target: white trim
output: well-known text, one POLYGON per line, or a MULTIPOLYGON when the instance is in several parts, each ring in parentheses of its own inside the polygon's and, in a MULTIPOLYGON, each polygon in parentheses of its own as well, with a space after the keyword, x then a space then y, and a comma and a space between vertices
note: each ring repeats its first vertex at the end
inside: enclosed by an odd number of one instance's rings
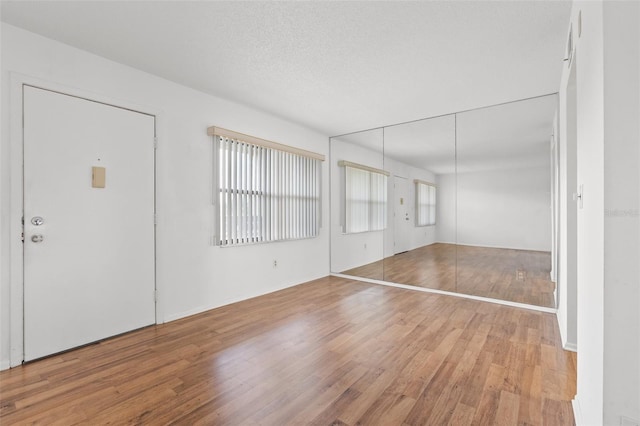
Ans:
POLYGON ((244 301, 256 298, 284 290, 322 278, 322 276, 320 277, 314 278, 308 281, 293 283, 295 284, 288 284, 284 286, 268 290, 265 292, 250 296, 243 296, 237 297, 218 303, 211 305, 202 306, 177 313, 167 315, 165 322, 170 322, 196 315, 209 311, 244 301))
POLYGON ((281 151, 321 161, 325 161, 325 155, 295 147, 264 139, 249 135, 215 126, 208 127, 207 134, 210 136, 217 136, 248 144, 267 148, 281 151))
POLYGON ((22 227, 21 223, 23 206, 22 197, 23 180, 22 167, 23 162, 22 149, 22 81, 18 82, 16 77, 11 73, 10 78, 10 92, 9 96, 10 116, 10 210, 9 252, 10 262, 9 270, 10 284, 10 342, 10 366, 13 367, 21 364, 24 358, 23 353, 23 259, 22 227))
POLYGON ((550 250, 543 250, 532 248, 510 247, 500 246, 481 244, 473 244, 461 243, 457 242, 459 243, 452 243, 450 244, 455 244, 460 246, 477 247, 482 247, 500 249, 510 250, 531 251, 546 253, 550 253, 550 250))
POLYGON ((577 344, 571 342, 567 342, 563 344, 563 349, 568 351, 575 352, 577 353, 578 349, 577 348, 577 344))
POLYGON ((456 245, 456 242, 448 241, 433 241, 435 242, 431 244, 435 244, 437 243, 441 244, 447 244, 456 245))
POLYGON ((574 418, 576 426, 580 426, 585 425, 584 421, 582 417, 582 411, 581 409, 579 400, 577 394, 576 397, 571 401, 574 415, 574 418))
POLYGON ((388 177, 390 176, 390 172, 365 165, 363 165, 344 160, 338 160, 338 167, 348 167, 368 171, 370 172, 384 175, 388 177))
POLYGON ((225 305, 219 305, 221 306, 215 305, 216 306, 202 306, 192 309, 178 313, 175 313, 167 315, 164 322, 170 322, 174 321, 195 315, 217 308, 225 305))
POLYGON ((433 289, 402 284, 366 278, 336 273, 331 273, 332 276, 366 282, 381 285, 428 293, 431 293, 456 297, 497 304, 507 306, 554 314, 557 312, 557 309, 503 300, 484 297, 433 289))
POLYGON ((524 248, 507 247, 501 246, 482 244, 475 244, 461 243, 453 241, 436 241, 436 243, 456 245, 461 246, 472 247, 491 248, 495 249, 514 250, 529 251, 546 252, 548 251, 534 249, 524 248))
MULTIPOLYGON (((24 314, 23 245, 22 241, 23 191, 23 98, 22 93, 23 85, 27 85, 134 111, 155 117, 155 127, 156 137, 160 138, 162 112, 157 109, 110 97, 86 90, 80 89, 10 71, 10 96, 9 100, 10 110, 10 201, 10 239, 9 246, 10 268, 9 272, 10 282, 10 355, 9 366, 14 367, 20 365, 24 359, 24 314)), ((165 293, 158 283, 158 267, 157 255, 154 276, 158 298, 155 304, 155 318, 156 324, 164 322, 164 304, 161 296, 165 293)), ((154 178, 156 182, 154 197, 157 209, 158 195, 157 170, 154 178)), ((157 226, 154 241, 155 249, 157 254, 157 226)), ((157 156, 154 160, 156 171, 158 163, 157 156)))
POLYGON ((418 179, 414 179, 413 182, 415 184, 419 184, 417 183, 423 184, 429 186, 436 187, 437 189, 437 185, 433 183, 423 180, 418 179))
POLYGON ((11 367, 10 364, 9 360, 3 360, 0 364, 0 371, 9 369, 11 367))
MULTIPOLYGON (((556 301, 556 306, 558 306, 556 316, 556 318, 559 330, 560 335, 561 343, 564 349, 566 350, 568 344, 566 336, 567 331, 561 326, 561 322, 560 317, 561 310, 556 301)), ((577 345, 575 345, 576 347, 576 353, 577 351, 577 345)), ((556 287, 557 289, 557 284, 556 287)))

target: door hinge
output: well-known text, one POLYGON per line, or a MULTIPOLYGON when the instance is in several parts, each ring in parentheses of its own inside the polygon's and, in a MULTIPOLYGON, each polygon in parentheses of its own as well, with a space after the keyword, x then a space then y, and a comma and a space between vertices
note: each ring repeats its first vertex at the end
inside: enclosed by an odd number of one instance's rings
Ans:
POLYGON ((578 207, 579 209, 583 209, 583 193, 584 189, 582 183, 578 188, 578 192, 574 193, 573 194, 573 200, 578 202, 578 207))
POLYGON ((156 290, 154 290, 154 295, 153 293, 154 301, 155 302, 157 302, 158 298, 158 291, 156 290))
POLYGON ((154 213, 153 217, 154 225, 157 225, 158 221, 157 223, 157 214, 154 213))
POLYGON ((154 149, 157 149, 158 147, 158 138, 156 137, 154 137, 154 149))

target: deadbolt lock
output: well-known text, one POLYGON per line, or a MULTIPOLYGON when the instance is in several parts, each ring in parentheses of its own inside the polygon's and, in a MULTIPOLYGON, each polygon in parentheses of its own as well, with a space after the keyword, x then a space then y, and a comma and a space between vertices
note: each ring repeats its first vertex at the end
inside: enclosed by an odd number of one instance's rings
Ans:
POLYGON ((36 226, 38 226, 43 225, 44 221, 44 219, 43 218, 39 216, 36 216, 31 219, 31 223, 36 226))
POLYGON ((37 243, 42 242, 44 238, 43 239, 43 235, 39 234, 36 234, 31 237, 32 242, 37 243))

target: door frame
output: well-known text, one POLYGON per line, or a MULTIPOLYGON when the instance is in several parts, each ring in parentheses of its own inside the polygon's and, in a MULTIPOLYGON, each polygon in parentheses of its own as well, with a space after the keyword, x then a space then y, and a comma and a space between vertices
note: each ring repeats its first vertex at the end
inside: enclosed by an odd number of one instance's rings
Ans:
MULTIPOLYGON (((158 196, 157 164, 158 156, 157 152, 160 124, 164 122, 160 111, 151 107, 135 104, 131 102, 113 98, 90 91, 76 88, 28 76, 14 72, 10 72, 10 124, 10 216, 9 245, 10 307, 10 367, 18 366, 24 362, 24 257, 23 228, 24 194, 23 181, 24 177, 23 100, 23 86, 29 86, 133 111, 153 116, 155 123, 156 148, 154 152, 154 211, 157 218, 158 196)), ((155 324, 164 323, 164 304, 161 296, 164 292, 159 287, 157 276, 158 267, 157 256, 157 238, 158 228, 156 219, 154 230, 154 279, 156 295, 155 306, 155 324)))
MULTIPOLYGON (((410 230, 406 236, 407 250, 398 251, 396 248, 396 236, 398 233, 397 221, 398 197, 396 182, 397 179, 404 179, 407 184, 405 188, 406 198, 406 208, 409 213, 412 205, 413 207, 415 204, 415 193, 411 198, 411 188, 409 184, 409 179, 410 178, 398 175, 393 175, 393 187, 394 189, 393 194, 394 202, 393 200, 394 223, 394 230, 393 237, 394 235, 393 255, 401 253, 407 251, 411 251, 411 234, 410 230), (410 200, 413 203, 409 203, 410 200)), ((413 221, 409 220, 410 224, 413 224, 415 220, 415 217, 413 221)))

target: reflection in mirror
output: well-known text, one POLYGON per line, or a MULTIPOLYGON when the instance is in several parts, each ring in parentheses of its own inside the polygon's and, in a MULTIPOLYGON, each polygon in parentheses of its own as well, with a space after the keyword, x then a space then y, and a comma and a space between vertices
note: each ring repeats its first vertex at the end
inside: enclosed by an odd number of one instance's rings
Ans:
POLYGON ((387 226, 387 190, 389 177, 384 168, 383 143, 383 128, 330 138, 331 176, 331 271, 360 277, 381 280, 383 276, 382 264, 376 263, 383 258, 384 242, 384 233, 387 226), (366 265, 370 267, 359 268, 366 265))
POLYGON ((457 175, 444 176, 441 183, 443 189, 457 187, 457 289, 462 293, 547 307, 555 307, 554 284, 551 280, 552 220, 551 148, 550 144, 557 101, 555 94, 457 114, 457 175))
POLYGON ((557 105, 556 94, 407 123, 331 139, 332 272, 401 284, 546 307, 555 307, 555 286, 551 279, 553 241, 552 202, 555 198, 552 169, 551 142, 557 105))
POLYGON ((455 226, 455 221, 445 220, 441 216, 441 204, 449 205, 444 214, 455 216, 455 187, 443 190, 438 183, 438 176, 455 173, 455 116, 450 115, 412 122, 385 128, 385 167, 391 172, 392 181, 389 188, 389 209, 390 225, 385 235, 384 281, 456 292, 455 266, 456 258, 455 239, 443 241, 441 226, 455 226))

